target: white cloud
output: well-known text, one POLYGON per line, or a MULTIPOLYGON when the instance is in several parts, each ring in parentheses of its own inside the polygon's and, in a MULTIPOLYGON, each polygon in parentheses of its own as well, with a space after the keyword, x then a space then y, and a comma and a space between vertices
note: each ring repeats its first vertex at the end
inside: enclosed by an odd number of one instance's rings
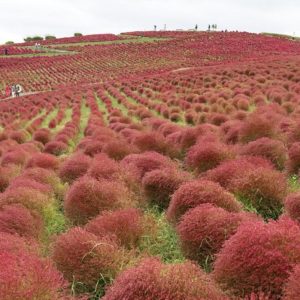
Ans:
POLYGON ((54 34, 59 37, 64 36, 71 36, 74 32, 93 33, 116 33, 133 30, 152 30, 154 23, 161 29, 165 23, 168 29, 191 28, 197 23, 199 28, 206 29, 209 23, 217 23, 220 29, 239 30, 255 32, 265 31, 300 35, 300 24, 299 20, 300 4, 299 0, 288 0, 284 1, 274 0, 243 0, 214 1, 208 0, 179 0, 175 1, 167 0, 77 0, 0 0, 0 43, 9 40, 21 41, 25 36, 39 34, 39 35, 54 34))

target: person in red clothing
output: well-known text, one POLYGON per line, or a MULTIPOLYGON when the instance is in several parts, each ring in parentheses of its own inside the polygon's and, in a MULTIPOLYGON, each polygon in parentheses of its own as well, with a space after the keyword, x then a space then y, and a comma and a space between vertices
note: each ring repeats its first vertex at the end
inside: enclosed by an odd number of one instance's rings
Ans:
POLYGON ((5 91, 5 95, 6 97, 10 97, 11 95, 11 87, 8 85, 7 84, 5 91))

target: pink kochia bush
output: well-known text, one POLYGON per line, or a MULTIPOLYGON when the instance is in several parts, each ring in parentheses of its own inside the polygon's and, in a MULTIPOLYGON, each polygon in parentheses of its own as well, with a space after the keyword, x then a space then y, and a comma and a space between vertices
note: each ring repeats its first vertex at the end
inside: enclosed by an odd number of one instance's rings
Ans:
POLYGON ((139 265, 129 269, 120 274, 106 293, 103 300, 162 300, 184 300, 188 299, 215 300, 225 300, 227 299, 216 286, 209 276, 204 273, 198 266, 190 262, 180 264, 166 265, 154 258, 141 261, 139 265))
POLYGON ((299 299, 300 283, 300 264, 297 264, 294 269, 289 278, 287 283, 285 287, 284 296, 283 300, 297 300, 299 299))
POLYGON ((223 187, 229 190, 233 190, 233 181, 237 178, 242 177, 244 173, 250 171, 259 167, 270 168, 268 169, 273 169, 272 164, 268 160, 261 157, 249 156, 242 156, 242 157, 232 160, 224 162, 217 167, 203 174, 203 178, 219 183, 223 187))
POLYGON ((190 209, 205 203, 209 203, 222 208, 230 212, 238 212, 241 210, 241 206, 231 193, 228 192, 224 189, 218 184, 214 182, 205 180, 193 180, 195 181, 188 182, 180 186, 175 192, 172 196, 170 204, 167 211, 167 216, 170 221, 177 222, 184 213, 190 209))
POLYGON ((127 248, 131 248, 137 246, 139 240, 146 230, 147 220, 143 216, 142 212, 137 209, 133 208, 129 208, 110 212, 104 212, 94 219, 93 219, 84 227, 87 231, 92 233, 99 237, 104 237, 108 235, 114 235, 119 243, 123 246, 127 248))
POLYGON ((299 173, 300 165, 300 142, 294 142, 290 147, 288 151, 288 159, 286 165, 287 172, 290 174, 297 174, 299 173))
POLYGON ((254 208, 259 213, 266 218, 270 217, 275 218, 280 215, 283 204, 283 200, 287 192, 287 185, 285 176, 278 171, 267 168, 257 168, 247 172, 243 172, 241 177, 235 178, 232 184, 232 190, 240 199, 245 205, 254 208))
POLYGON ((299 222, 300 222, 300 192, 294 192, 296 193, 289 194, 284 200, 284 204, 285 210, 287 214, 290 218, 299 222))
POLYGON ((58 158, 53 155, 46 153, 39 153, 32 155, 32 156, 28 161, 26 165, 26 168, 29 168, 36 167, 54 170, 57 170, 59 167, 59 162, 58 158))
POLYGON ((60 166, 59 173, 59 175, 63 182, 67 182, 71 184, 73 181, 84 175, 85 175, 91 164, 92 160, 90 156, 84 154, 78 153, 76 153, 67 158, 60 166))
POLYGON ((231 151, 228 145, 217 142, 212 142, 200 141, 195 145, 191 147, 187 153, 185 162, 187 166, 194 170, 198 173, 204 172, 217 166, 222 162, 229 159, 234 157, 234 153, 231 151))
POLYGON ((111 180, 116 179, 120 176, 120 168, 117 162, 110 158, 105 154, 96 154, 94 157, 90 167, 88 170, 87 175, 98 180, 105 179, 111 180))
POLYGON ((255 218, 255 215, 246 214, 242 212, 238 213, 229 212, 219 207, 214 206, 211 204, 202 204, 190 210, 185 214, 182 217, 177 227, 177 231, 183 252, 187 258, 197 261, 202 264, 212 261, 216 253, 218 253, 224 242, 234 234, 241 223, 248 220, 255 218))
POLYGON ((63 274, 66 279, 71 283, 81 282, 89 290, 93 290, 96 286, 98 280, 109 280, 115 276, 125 259, 125 255, 113 239, 106 237, 101 238, 78 227, 74 227, 67 232, 57 237, 57 238, 53 245, 53 252, 52 257, 57 267, 63 274))
POLYGON ((280 170, 284 168, 285 162, 287 158, 287 150, 284 145, 281 141, 275 140, 265 137, 264 137, 251 142, 245 145, 240 149, 240 153, 244 155, 262 156, 268 159, 280 170))
POLYGON ((71 299, 73 298, 67 296, 66 291, 67 284, 62 275, 54 267, 50 261, 39 258, 35 255, 24 252, 16 254, 4 251, 5 252, 0 252, 0 300, 18 300, 47 299, 56 300, 71 299))
POLYGON ((217 256, 214 266, 213 276, 223 289, 232 294, 241 297, 251 294, 251 292, 263 292, 271 295, 275 299, 279 299, 282 294, 283 288, 288 279, 289 275, 292 270, 294 265, 300 262, 300 229, 297 223, 285 217, 275 221, 271 221, 267 224, 260 221, 248 222, 241 225, 233 236, 225 242, 223 247, 217 256))
POLYGON ((126 198, 126 193, 120 183, 117 183, 113 181, 103 180, 99 181, 91 177, 85 176, 75 181, 66 194, 64 202, 65 214, 70 220, 76 224, 84 224, 94 217, 95 217, 105 210, 115 210, 122 207, 122 200, 126 198))
POLYGON ((11 205, 4 205, 0 211, 0 232, 4 232, 12 234, 18 234, 18 235, 30 238, 34 238, 38 239, 41 235, 43 228, 43 222, 40 216, 34 212, 30 211, 20 204, 15 204, 11 205))
POLYGON ((174 163, 167 157, 156 152, 145 152, 141 154, 132 154, 125 157, 121 162, 121 167, 122 167, 135 176, 138 180, 142 180, 146 173, 154 170, 166 168, 175 168, 174 163))
POLYGON ((191 179, 191 175, 187 172, 180 171, 174 168, 165 168, 163 169, 159 169, 146 173, 142 181, 143 189, 149 202, 158 206, 161 208, 166 208, 168 207, 171 195, 179 188, 179 186, 190 179, 191 179))

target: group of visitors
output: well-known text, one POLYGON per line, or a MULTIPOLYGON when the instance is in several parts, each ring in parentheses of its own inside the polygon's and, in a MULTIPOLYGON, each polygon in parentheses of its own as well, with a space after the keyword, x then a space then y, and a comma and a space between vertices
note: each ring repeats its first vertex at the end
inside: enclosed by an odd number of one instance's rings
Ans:
POLYGON ((20 95, 23 91, 23 89, 21 85, 19 84, 14 84, 11 86, 7 86, 5 91, 6 97, 19 97, 20 95))

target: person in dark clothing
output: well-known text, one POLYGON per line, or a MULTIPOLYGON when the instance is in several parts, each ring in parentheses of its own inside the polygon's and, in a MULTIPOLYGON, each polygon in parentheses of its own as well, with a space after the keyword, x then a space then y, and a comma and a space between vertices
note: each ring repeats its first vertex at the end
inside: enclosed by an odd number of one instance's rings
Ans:
POLYGON ((195 31, 199 30, 198 29, 198 24, 196 24, 195 27, 195 31))

